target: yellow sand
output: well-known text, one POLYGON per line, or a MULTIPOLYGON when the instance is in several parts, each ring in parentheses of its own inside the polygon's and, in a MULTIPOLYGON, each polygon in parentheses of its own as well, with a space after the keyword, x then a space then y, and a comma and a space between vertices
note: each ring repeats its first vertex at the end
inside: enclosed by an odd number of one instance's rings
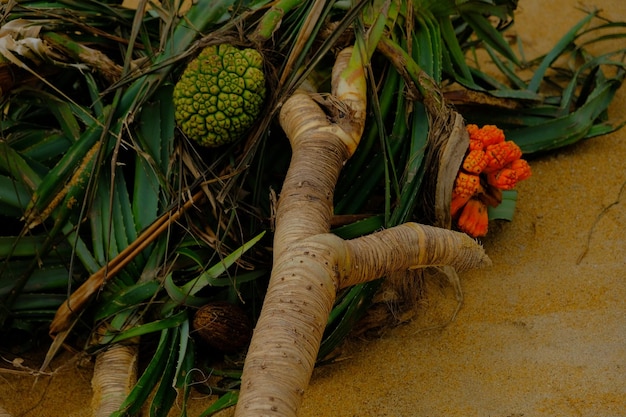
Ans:
MULTIPOLYGON (((431 282, 417 321, 390 331, 377 341, 350 341, 341 362, 316 370, 300 416, 364 417, 369 416, 626 416, 626 199, 626 191, 620 196, 621 187, 626 183, 626 129, 532 160, 533 177, 518 186, 519 198, 514 222, 493 227, 484 244, 495 265, 489 269, 462 274, 465 302, 456 320, 441 330, 420 331, 445 320, 455 308, 454 292, 448 287, 431 282), (585 257, 578 261, 588 246, 585 257)), ((67 363, 52 377, 40 377, 35 386, 33 377, 0 374, 0 403, 15 416, 86 416, 90 400, 90 365, 67 363)), ((576 6, 598 7, 612 20, 626 21, 626 3, 621 0, 571 1, 521 0, 516 24, 530 56, 547 51, 566 30, 583 16, 576 6)), ((622 88, 610 110, 613 118, 626 118, 626 89, 622 88)), ((55 362, 57 367, 70 357, 66 355, 55 362)))

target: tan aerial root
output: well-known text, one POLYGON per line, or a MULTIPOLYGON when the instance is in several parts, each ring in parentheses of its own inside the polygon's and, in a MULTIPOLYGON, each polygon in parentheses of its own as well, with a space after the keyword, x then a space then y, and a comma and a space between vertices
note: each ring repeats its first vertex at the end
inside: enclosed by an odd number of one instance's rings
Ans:
POLYGON ((295 416, 311 376, 325 327, 338 289, 379 278, 395 271, 434 265, 449 265, 461 269, 480 267, 491 264, 481 246, 467 235, 445 229, 408 223, 367 236, 347 241, 329 233, 333 209, 334 188, 342 166, 354 151, 363 132, 366 96, 363 68, 345 58, 352 53, 351 49, 342 52, 333 69, 333 98, 329 103, 340 102, 339 109, 324 112, 306 91, 298 90, 285 102, 280 115, 280 122, 290 140, 293 151, 292 159, 276 209, 276 228, 274 240, 274 264, 267 293, 245 362, 239 399, 235 413, 238 417, 281 416, 295 416), (327 114, 334 114, 333 120, 329 122, 327 114))
POLYGON ((93 391, 91 407, 93 417, 108 417, 119 409, 135 384, 137 380, 137 368, 138 348, 136 344, 118 343, 112 345, 104 351, 97 354, 91 383, 93 391))

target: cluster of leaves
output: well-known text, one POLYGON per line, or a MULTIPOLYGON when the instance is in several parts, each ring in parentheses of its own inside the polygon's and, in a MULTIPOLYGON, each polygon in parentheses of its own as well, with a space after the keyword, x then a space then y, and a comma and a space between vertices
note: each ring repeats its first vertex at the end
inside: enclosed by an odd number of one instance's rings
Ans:
MULTIPOLYGON (((440 103, 451 103, 469 123, 497 125, 505 130, 507 139, 516 142, 526 155, 538 154, 612 131, 622 126, 609 121, 607 109, 624 78, 624 48, 612 49, 596 57, 587 48, 624 37, 624 23, 601 20, 597 11, 591 11, 566 33, 546 55, 530 60, 525 59, 521 43, 516 54, 503 32, 512 25, 516 1, 462 2, 414 1, 411 20, 407 9, 399 8, 380 15, 374 7, 371 15, 386 18, 385 35, 380 41, 390 52, 383 53, 391 67, 382 71, 374 83, 377 93, 371 98, 373 117, 357 152, 348 163, 338 186, 335 210, 339 213, 361 213, 369 211, 372 197, 384 195, 384 206, 379 207, 379 214, 336 230, 343 237, 350 238, 415 219, 433 224, 432 191, 428 157, 433 144, 434 123, 440 103), (482 61, 493 63, 496 70, 481 70, 481 62, 476 56, 484 50, 489 58, 482 61), (362 190, 378 190, 363 194, 362 190)), ((353 287, 340 298, 331 318, 320 355, 328 354, 354 327, 358 319, 370 305, 381 285, 379 281, 353 287)), ((503 192, 503 202, 496 208, 489 208, 490 219, 512 220, 517 194, 512 190, 503 192)))
MULTIPOLYGON (((190 331, 190 312, 209 299, 244 301, 253 318, 262 298, 267 265, 260 235, 271 217, 270 189, 278 190, 290 156, 288 146, 273 118, 282 101, 309 75, 324 84, 334 48, 360 41, 368 52, 371 118, 359 148, 345 168, 336 191, 335 212, 348 222, 334 231, 346 239, 417 218, 428 222, 425 194, 434 113, 452 102, 470 122, 497 124, 527 153, 542 152, 614 130, 605 112, 623 78, 622 49, 595 57, 586 51, 588 44, 623 37, 624 24, 597 20, 597 12, 590 12, 545 56, 529 62, 514 52, 502 32, 512 24, 516 0, 417 1, 269 1, 197 0, 188 11, 178 10, 179 2, 165 1, 148 11, 123 9, 115 1, 12 1, 3 6, 2 68, 21 76, 19 84, 0 80, 2 86, 0 132, 0 218, 6 225, 0 237, 0 332, 21 332, 31 338, 47 326, 66 296, 90 276, 116 271, 75 325, 95 332, 103 322, 108 330, 95 341, 74 340, 92 350, 141 335, 158 334, 153 356, 120 414, 136 412, 157 387, 152 415, 166 415, 180 388, 186 393, 195 357, 190 331), (201 151, 186 142, 174 125, 171 89, 186 60, 208 42, 253 43, 266 54, 271 90, 266 111, 247 141, 216 152, 201 151), (476 50, 485 50, 500 74, 487 73, 471 58, 476 50), (186 200, 202 207, 202 212, 180 210, 186 200), (242 260, 243 253, 251 249, 258 254, 242 260), (166 221, 175 214, 182 227, 166 221), (567 57, 565 66, 554 65, 567 57)), ((319 356, 324 358, 342 341, 369 307, 381 281, 350 288, 337 300, 319 356)), ((235 401, 237 373, 225 375, 224 380, 234 381, 205 416, 235 401)), ((510 218, 514 194, 505 205, 494 217, 510 218)))
POLYGON ((153 404, 160 404, 155 414, 166 413, 175 398, 174 387, 190 386, 189 371, 194 364, 193 340, 190 336, 190 315, 198 305, 213 299, 239 301, 239 297, 256 298, 254 282, 265 270, 241 272, 242 255, 263 236, 260 224, 245 233, 235 232, 236 212, 202 202, 211 199, 221 177, 216 172, 233 153, 209 158, 200 168, 192 146, 177 137, 172 99, 173 82, 186 57, 195 50, 200 33, 228 30, 232 0, 218 4, 203 0, 183 15, 170 1, 146 13, 121 7, 113 2, 67 0, 55 2, 27 1, 4 5, 4 38, 0 40, 3 74, 17 74, 21 79, 3 84, 0 150, 0 213, 4 226, 0 244, 0 329, 6 342, 19 340, 19 345, 3 347, 22 352, 42 340, 58 308, 88 277, 104 276, 102 283, 89 298, 95 300, 56 338, 54 347, 64 340, 94 353, 103 347, 142 335, 158 334, 154 355, 124 407, 126 413, 135 414, 156 386, 160 387, 153 404), (202 213, 192 205, 210 208, 202 213), (174 224, 175 217, 184 227, 174 224))

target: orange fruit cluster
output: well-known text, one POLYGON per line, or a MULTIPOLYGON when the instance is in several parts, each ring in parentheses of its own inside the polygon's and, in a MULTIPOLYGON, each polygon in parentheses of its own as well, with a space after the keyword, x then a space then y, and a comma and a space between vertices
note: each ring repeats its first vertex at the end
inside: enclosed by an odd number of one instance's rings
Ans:
POLYGON ((488 213, 487 206, 497 207, 502 199, 502 190, 510 190, 520 181, 530 177, 531 171, 529 164, 522 158, 522 150, 513 141, 506 141, 502 130, 493 125, 486 125, 481 128, 471 123, 467 128, 470 138, 469 149, 455 180, 451 203, 451 215, 455 219, 458 229, 474 237, 478 237, 486 235, 488 228, 488 213))

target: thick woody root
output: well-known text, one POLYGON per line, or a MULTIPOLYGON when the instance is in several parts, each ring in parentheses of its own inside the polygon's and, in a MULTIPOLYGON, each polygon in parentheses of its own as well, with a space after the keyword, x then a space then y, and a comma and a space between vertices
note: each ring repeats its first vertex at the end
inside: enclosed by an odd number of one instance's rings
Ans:
POLYGON ((310 264, 311 257, 327 256, 321 249, 298 245, 293 250, 287 250, 285 254, 294 253, 280 259, 272 274, 270 287, 265 299, 262 313, 257 325, 245 362, 240 395, 235 416, 295 416, 305 390, 309 382, 327 319, 330 313, 336 290, 328 264, 310 264))
POLYGON ((237 416, 295 416, 312 373, 326 323, 335 300, 337 290, 374 279, 393 272, 433 265, 449 265, 461 269, 485 266, 491 264, 481 246, 465 234, 438 228, 409 223, 368 236, 348 241, 331 234, 316 235, 294 243, 288 247, 273 271, 270 286, 246 361, 237 416))
POLYGON ((297 90, 283 105, 280 116, 280 122, 291 143, 293 151, 291 163, 284 182, 277 207, 274 246, 274 266, 263 308, 246 359, 236 415, 245 416, 276 415, 295 415, 315 362, 320 341, 335 297, 336 285, 326 265, 310 265, 306 259, 291 251, 302 239, 328 233, 333 210, 333 192, 341 168, 357 146, 363 129, 366 92, 362 66, 357 67, 358 74, 353 83, 337 80, 349 72, 351 49, 341 52, 333 72, 333 99, 329 101, 328 112, 324 112, 305 90, 297 90), (328 114, 335 114, 335 124, 329 121, 328 114))
POLYGON ((137 363, 138 349, 136 345, 126 344, 115 344, 97 355, 92 380, 92 387, 93 393, 91 406, 94 417, 108 417, 114 412, 118 410, 130 392, 136 382, 137 374, 137 363))
POLYGON ((342 103, 332 122, 305 91, 297 91, 283 106, 279 119, 293 147, 292 161, 277 206, 274 246, 274 264, 262 311, 257 324, 245 362, 239 399, 235 414, 239 417, 278 416, 295 416, 312 373, 328 318, 339 289, 376 279, 394 272, 435 265, 449 265, 461 269, 485 266, 490 262, 478 243, 466 235, 448 230, 410 223, 347 242, 329 232, 334 189, 341 167, 354 151, 362 133, 365 96, 363 70, 355 71, 343 54, 336 64, 343 66, 333 70, 333 76, 343 78, 342 82, 332 81, 335 100, 342 103))

